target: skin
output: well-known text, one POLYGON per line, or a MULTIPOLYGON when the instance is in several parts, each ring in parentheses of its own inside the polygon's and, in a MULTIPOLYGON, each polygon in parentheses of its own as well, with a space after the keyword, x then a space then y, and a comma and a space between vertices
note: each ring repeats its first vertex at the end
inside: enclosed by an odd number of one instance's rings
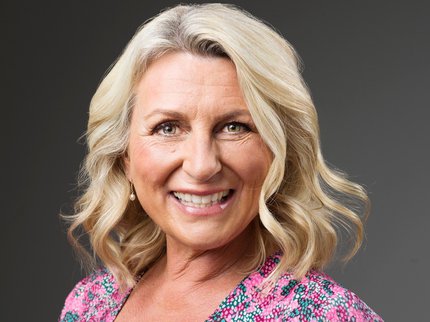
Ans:
POLYGON ((244 276, 240 272, 243 257, 249 252, 248 246, 252 234, 249 224, 258 214, 258 200, 262 185, 271 162, 271 154, 256 130, 238 83, 234 64, 226 58, 203 57, 181 52, 168 54, 152 63, 136 87, 136 104, 133 111, 130 128, 130 140, 125 164, 127 176, 134 186, 139 201, 146 212, 165 232, 167 245, 166 255, 151 267, 134 289, 118 317, 118 321, 162 320, 189 321, 206 319, 244 276), (228 192, 227 198, 198 206, 194 203, 181 202, 174 194, 176 192, 202 196, 223 192, 228 192))

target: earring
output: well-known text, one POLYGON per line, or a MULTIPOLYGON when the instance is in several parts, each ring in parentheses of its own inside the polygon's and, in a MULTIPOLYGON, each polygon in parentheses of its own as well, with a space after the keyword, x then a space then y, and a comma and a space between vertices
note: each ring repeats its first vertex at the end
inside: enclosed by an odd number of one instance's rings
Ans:
POLYGON ((130 201, 134 201, 136 198, 136 196, 134 192, 133 185, 130 181, 130 188, 131 192, 129 197, 130 201))

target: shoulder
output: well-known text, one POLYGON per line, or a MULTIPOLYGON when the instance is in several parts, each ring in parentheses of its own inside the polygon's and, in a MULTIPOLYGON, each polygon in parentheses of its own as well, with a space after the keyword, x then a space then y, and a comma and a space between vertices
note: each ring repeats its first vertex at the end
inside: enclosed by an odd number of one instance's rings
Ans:
POLYGON ((106 269, 100 269, 78 282, 66 299, 59 321, 78 321, 97 320, 112 321, 118 313, 121 306, 128 294, 128 291, 122 293, 112 274, 106 269))
POLYGON ((312 271, 299 281, 292 279, 289 274, 283 275, 278 281, 278 290, 276 295, 279 299, 281 304, 289 307, 284 311, 289 319, 298 321, 307 320, 350 321, 382 321, 382 319, 370 308, 353 292, 343 287, 326 274, 316 271, 312 271))

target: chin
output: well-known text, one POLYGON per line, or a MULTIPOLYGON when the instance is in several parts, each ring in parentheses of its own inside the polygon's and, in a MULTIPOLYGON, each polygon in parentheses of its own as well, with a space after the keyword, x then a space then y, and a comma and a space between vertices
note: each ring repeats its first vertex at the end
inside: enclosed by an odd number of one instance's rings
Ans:
POLYGON ((200 229, 193 229, 195 230, 188 229, 185 234, 182 235, 182 238, 176 238, 176 240, 181 242, 184 245, 192 249, 204 251, 208 250, 212 250, 224 247, 235 242, 235 241, 239 241, 239 238, 246 229, 246 227, 240 231, 232 232, 223 232, 222 227, 214 227, 210 228, 206 225, 200 229))

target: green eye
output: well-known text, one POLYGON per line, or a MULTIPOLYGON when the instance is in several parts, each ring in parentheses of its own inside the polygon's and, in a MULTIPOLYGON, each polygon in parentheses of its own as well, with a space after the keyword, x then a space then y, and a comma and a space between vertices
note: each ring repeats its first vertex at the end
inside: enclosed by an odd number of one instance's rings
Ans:
POLYGON ((240 132, 242 129, 243 128, 239 125, 235 124, 229 124, 227 127, 227 131, 230 132, 240 132))
POLYGON ((176 130, 176 127, 170 124, 167 124, 162 127, 162 132, 165 134, 169 134, 167 135, 174 134, 175 134, 176 130))
POLYGON ((247 132, 249 131, 249 127, 244 124, 237 122, 233 122, 228 124, 227 124, 224 129, 225 132, 230 133, 238 133, 247 132))
POLYGON ((166 122, 161 124, 156 127, 154 132, 160 135, 169 136, 175 135, 177 132, 177 125, 174 123, 170 122, 166 122))

